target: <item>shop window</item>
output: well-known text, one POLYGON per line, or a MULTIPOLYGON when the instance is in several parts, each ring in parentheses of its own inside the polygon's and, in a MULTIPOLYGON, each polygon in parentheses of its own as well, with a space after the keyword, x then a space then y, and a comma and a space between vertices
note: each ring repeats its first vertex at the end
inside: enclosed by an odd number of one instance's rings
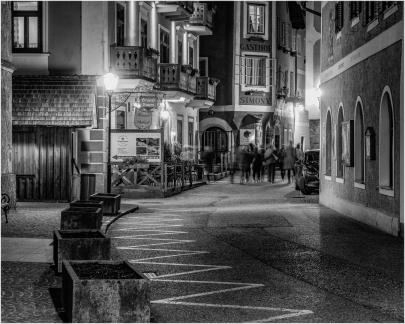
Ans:
POLYGON ((343 146, 342 133, 342 123, 344 119, 343 112, 343 108, 341 105, 339 108, 338 117, 338 121, 336 131, 336 145, 337 167, 337 171, 336 176, 339 178, 343 178, 343 160, 342 156, 343 150, 342 144, 343 146))
POLYGON ((42 3, 33 1, 22 2, 18 1, 19 2, 13 2, 12 13, 13 21, 12 26, 13 52, 41 52, 42 16, 42 3))
POLYGON ((344 19, 343 14, 344 16, 343 8, 344 4, 343 1, 340 1, 335 4, 335 32, 337 33, 342 30, 343 26, 344 19))
POLYGON ((188 119, 188 145, 191 147, 195 146, 194 145, 194 118, 190 117, 188 119))
POLYGON ((243 67, 244 69, 243 74, 244 80, 243 84, 247 86, 266 86, 266 57, 254 56, 245 56, 244 59, 244 63, 243 67))
POLYGON ((263 35, 265 32, 265 5, 263 4, 254 4, 250 3, 252 4, 248 4, 248 34, 258 34, 263 35))
POLYGON ((359 17, 360 13, 362 9, 362 2, 360 1, 351 1, 350 4, 350 18, 353 19, 357 17, 359 17))
POLYGON ((177 141, 180 145, 182 148, 183 144, 183 116, 178 116, 177 119, 177 141))
POLYGON ((160 32, 160 63, 169 63, 169 33, 163 29, 161 27, 160 32))
POLYGON ((331 114, 329 110, 327 114, 327 115, 325 131, 326 131, 326 135, 325 150, 326 154, 325 163, 325 175, 330 176, 331 176, 332 162, 332 129, 331 114))
POLYGON ((117 3, 116 6, 116 42, 117 46, 124 46, 124 39, 125 33, 124 35, 125 29, 125 7, 119 3, 117 3))
POLYGON ((381 189, 393 189, 394 163, 393 164, 394 141, 393 137, 394 133, 393 122, 393 113, 391 97, 388 89, 383 94, 380 107, 379 126, 379 184, 381 189))
POLYGON ((188 64, 194 67, 194 52, 193 47, 189 47, 189 56, 188 60, 189 58, 188 64))
POLYGON ((354 150, 354 162, 355 182, 360 183, 364 183, 365 177, 365 165, 364 142, 364 138, 365 134, 363 114, 363 109, 361 103, 362 102, 358 102, 356 106, 355 119, 355 127, 354 150))

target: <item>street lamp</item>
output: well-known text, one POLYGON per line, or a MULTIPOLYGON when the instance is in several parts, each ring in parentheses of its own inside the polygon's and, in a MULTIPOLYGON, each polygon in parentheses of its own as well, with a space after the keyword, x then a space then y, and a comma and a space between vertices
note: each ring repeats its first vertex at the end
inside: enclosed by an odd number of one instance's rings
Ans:
POLYGON ((119 77, 117 76, 110 72, 110 73, 105 74, 103 78, 105 89, 108 95, 109 100, 108 111, 108 122, 109 120, 108 129, 108 142, 107 165, 107 192, 111 194, 111 180, 112 176, 111 167, 111 109, 112 111, 111 102, 112 95, 117 86, 119 77))

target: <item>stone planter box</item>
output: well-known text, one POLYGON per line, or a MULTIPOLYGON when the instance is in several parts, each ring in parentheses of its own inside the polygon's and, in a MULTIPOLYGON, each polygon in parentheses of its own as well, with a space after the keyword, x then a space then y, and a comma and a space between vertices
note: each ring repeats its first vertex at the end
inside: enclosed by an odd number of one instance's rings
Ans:
POLYGON ((88 229, 93 229, 97 230, 101 228, 102 222, 102 216, 103 216, 101 208, 87 207, 70 207, 61 211, 61 230, 76 229, 81 229, 79 230, 88 229))
POLYGON ((62 266, 62 302, 69 322, 98 322, 103 323, 132 322, 150 322, 150 282, 144 275, 139 273, 126 261, 68 261, 64 260, 62 266))
POLYGON ((84 207, 99 208, 103 208, 103 201, 89 200, 77 200, 70 202, 70 207, 84 207))
POLYGON ((120 195, 107 193, 96 193, 91 195, 89 199, 91 200, 98 201, 102 201, 103 203, 103 215, 108 216, 113 216, 118 215, 120 209, 121 197, 120 195))
POLYGON ((109 260, 111 257, 111 239, 105 236, 104 234, 97 230, 55 230, 53 237, 53 260, 58 273, 62 271, 62 260, 109 260))

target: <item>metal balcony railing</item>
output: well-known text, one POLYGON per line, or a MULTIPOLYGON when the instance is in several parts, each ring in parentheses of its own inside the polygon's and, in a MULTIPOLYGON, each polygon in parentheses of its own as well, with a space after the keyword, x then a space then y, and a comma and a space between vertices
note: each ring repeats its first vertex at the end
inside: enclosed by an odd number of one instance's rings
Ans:
POLYGON ((137 46, 116 46, 112 45, 110 49, 110 65, 112 72, 116 73, 121 78, 140 78, 149 80, 153 82, 157 82, 157 59, 151 56, 147 55, 145 48, 137 46))
POLYGON ((159 64, 160 77, 159 82, 160 80, 160 85, 162 90, 180 90, 188 93, 195 94, 197 89, 197 77, 193 76, 186 72, 183 72, 180 64, 164 63, 159 64))
POLYGON ((189 23, 195 25, 201 25, 206 26, 212 29, 213 11, 208 9, 208 5, 205 3, 194 3, 194 11, 191 17, 190 18, 189 23))
POLYGON ((197 80, 197 93, 196 97, 200 99, 207 99, 215 101, 216 99, 216 91, 217 81, 211 78, 207 77, 198 77, 197 80))

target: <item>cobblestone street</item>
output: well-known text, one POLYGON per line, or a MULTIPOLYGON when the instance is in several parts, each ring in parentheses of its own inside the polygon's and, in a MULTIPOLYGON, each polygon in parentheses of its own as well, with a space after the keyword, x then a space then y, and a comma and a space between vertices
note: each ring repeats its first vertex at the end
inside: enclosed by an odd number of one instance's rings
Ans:
MULTIPOLYGON (((140 208, 136 213, 124 216, 111 226, 108 234, 113 240, 115 259, 127 259, 152 280, 152 314, 154 322, 230 322, 253 321, 299 322, 373 322, 378 321, 403 322, 403 252, 402 241, 347 218, 317 204, 317 195, 304 197, 294 190, 293 185, 264 183, 243 185, 230 183, 228 178, 164 199, 124 200, 123 210, 132 204, 139 204, 140 208)), ((26 262, 14 262, 2 261, 2 320, 8 322, 61 322, 63 318, 60 302, 60 278, 55 276, 50 263, 26 262)), ((37 235, 24 226, 22 233, 28 237, 50 239, 47 231, 59 226, 57 216, 65 205, 50 205, 38 208, 46 216, 43 220, 38 216, 40 223, 46 224, 37 235)), ((19 221, 15 217, 31 210, 28 205, 21 204, 10 216, 10 223, 2 226, 3 240, 16 235, 19 221)), ((3 261, 6 253, 2 250, 3 261)), ((104 222, 112 218, 105 217, 104 222)))

